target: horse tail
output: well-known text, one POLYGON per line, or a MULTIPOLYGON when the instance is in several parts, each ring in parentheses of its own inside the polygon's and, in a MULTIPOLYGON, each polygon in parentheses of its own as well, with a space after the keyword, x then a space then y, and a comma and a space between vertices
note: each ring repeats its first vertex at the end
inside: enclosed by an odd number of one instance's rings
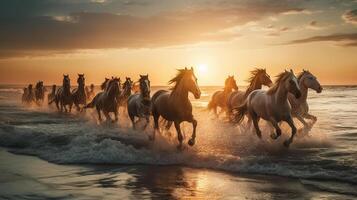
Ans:
POLYGON ((208 112, 209 111, 213 109, 215 105, 213 99, 211 99, 208 104, 207 107, 208 112))
POLYGON ((85 109, 88 108, 92 108, 96 105, 96 101, 97 97, 96 95, 89 104, 88 104, 84 107, 85 109))
POLYGON ((234 122, 239 123, 241 123, 244 118, 245 114, 247 113, 248 109, 247 102, 249 101, 245 100, 243 104, 233 109, 234 113, 233 111, 233 116, 234 122))

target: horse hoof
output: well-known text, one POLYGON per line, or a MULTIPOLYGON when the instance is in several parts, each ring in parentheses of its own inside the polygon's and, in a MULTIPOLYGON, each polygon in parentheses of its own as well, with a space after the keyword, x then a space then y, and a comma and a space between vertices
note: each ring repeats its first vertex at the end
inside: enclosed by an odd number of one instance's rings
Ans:
POLYGON ((195 140, 194 139, 190 139, 188 142, 189 145, 192 146, 195 144, 195 140))
POLYGON ((286 148, 290 148, 289 147, 291 143, 289 140, 285 140, 287 141, 283 141, 285 142, 283 143, 286 148))

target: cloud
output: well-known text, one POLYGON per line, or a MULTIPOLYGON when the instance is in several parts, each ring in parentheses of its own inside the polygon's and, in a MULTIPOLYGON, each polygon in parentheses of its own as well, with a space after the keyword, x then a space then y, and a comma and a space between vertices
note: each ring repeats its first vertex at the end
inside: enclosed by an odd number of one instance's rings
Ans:
POLYGON ((339 45, 346 46, 357 46, 357 33, 347 33, 343 34, 336 34, 320 36, 315 36, 303 39, 295 40, 292 41, 285 44, 300 44, 314 42, 338 42, 339 45))
MULTIPOLYGON (((237 33, 223 31, 225 30, 259 20, 265 17, 274 15, 293 10, 300 9, 281 1, 266 1, 270 4, 264 4, 259 1, 255 4, 250 1, 246 5, 219 7, 194 8, 181 10, 162 12, 148 16, 138 16, 122 14, 87 12, 76 12, 66 15, 37 16, 37 15, 0 17, 0 27, 5 27, 0 30, 0 57, 10 57, 26 55, 26 51, 31 55, 35 52, 48 51, 46 52, 62 51, 70 51, 84 49, 90 49, 151 48, 180 45, 191 44, 210 41, 225 41, 233 39, 240 35, 237 33)), ((279 31, 287 31, 283 29, 279 31)))
POLYGON ((314 20, 310 22, 309 23, 307 26, 308 29, 317 30, 322 30, 320 29, 326 28, 322 26, 316 21, 314 20))
POLYGON ((357 25, 357 9, 353 9, 355 10, 350 10, 345 12, 342 16, 342 20, 343 18, 345 22, 348 23, 352 24, 357 25))

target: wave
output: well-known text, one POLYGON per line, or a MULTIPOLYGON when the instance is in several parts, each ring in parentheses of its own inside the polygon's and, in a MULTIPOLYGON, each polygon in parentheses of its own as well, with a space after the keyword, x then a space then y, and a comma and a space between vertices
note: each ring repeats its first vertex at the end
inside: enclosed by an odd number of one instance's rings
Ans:
MULTIPOLYGON (((180 151, 175 148, 176 143, 176 139, 171 140, 159 135, 155 142, 149 142, 147 133, 131 130, 124 128, 103 127, 97 128, 96 125, 90 123, 71 134, 40 131, 17 127, 7 124, 0 124, 0 145, 9 148, 11 152, 21 154, 32 155, 37 156, 47 161, 62 164, 137 164, 160 165, 181 165, 198 168, 207 168, 227 171, 232 172, 254 174, 274 175, 304 179, 328 181, 335 181, 346 183, 357 184, 357 168, 343 164, 332 159, 296 159, 305 156, 309 156, 309 152, 303 152, 291 150, 292 153, 284 157, 265 154, 256 155, 254 154, 240 156, 232 152, 206 151, 202 151, 195 147, 180 151)), ((245 149, 249 146, 257 148, 256 144, 246 144, 245 149)))
POLYGON ((22 89, 16 88, 0 88, 0 92, 8 92, 17 93, 21 93, 24 91, 22 89))

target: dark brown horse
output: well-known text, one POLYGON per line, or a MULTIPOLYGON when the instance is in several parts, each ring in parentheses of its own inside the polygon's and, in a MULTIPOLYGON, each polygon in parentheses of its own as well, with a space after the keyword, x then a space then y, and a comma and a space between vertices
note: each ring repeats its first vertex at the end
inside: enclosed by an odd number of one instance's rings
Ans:
POLYGON ((155 129, 153 139, 155 139, 155 132, 159 130, 159 116, 163 117, 166 121, 173 121, 177 132, 178 138, 179 143, 178 148, 182 147, 183 138, 180 127, 180 124, 185 121, 192 123, 193 127, 193 131, 192 136, 188 143, 191 146, 195 144, 197 122, 194 117, 192 113, 192 105, 188 97, 188 93, 192 93, 196 99, 199 99, 201 95, 201 92, 197 84, 197 79, 194 73, 193 68, 189 69, 186 68, 178 70, 178 74, 174 78, 169 81, 169 84, 176 84, 171 88, 172 92, 165 90, 160 90, 155 93, 152 98, 152 114, 154 118, 154 123, 155 129))
POLYGON ((99 121, 102 121, 101 112, 103 112, 106 118, 106 120, 111 120, 110 114, 108 113, 113 112, 115 116, 115 121, 118 121, 118 111, 117 100, 118 96, 120 93, 120 85, 119 87, 120 79, 118 78, 111 78, 113 79, 107 81, 105 90, 97 94, 89 104, 84 107, 87 108, 91 108, 96 107, 96 108, 98 115, 99 121))
POLYGON ((84 106, 86 105, 87 99, 85 89, 85 79, 84 74, 78 74, 78 80, 77 78, 78 87, 72 91, 72 96, 73 102, 76 107, 77 111, 79 111, 83 109, 83 106, 81 109, 81 105, 84 106))
POLYGON ((34 93, 32 84, 29 84, 27 88, 25 90, 24 88, 24 93, 22 99, 23 102, 27 104, 33 104, 31 103, 35 102, 35 95, 34 93))
POLYGON ((57 109, 61 111, 62 113, 64 109, 65 111, 66 112, 71 112, 72 106, 73 106, 73 102, 71 93, 70 88, 71 90, 69 75, 63 75, 63 82, 62 87, 58 89, 54 100, 56 104, 57 109), (67 105, 69 109, 67 111, 67 105))
POLYGON ((38 81, 35 87, 35 98, 37 105, 41 105, 43 103, 45 95, 45 88, 43 84, 43 81, 39 81, 39 83, 38 81))
POLYGON ((219 115, 217 112, 217 107, 219 107, 221 108, 221 112, 220 113, 223 111, 227 112, 227 101, 229 96, 232 92, 232 90, 238 90, 238 87, 234 78, 234 76, 228 76, 228 77, 225 81, 225 86, 223 91, 216 91, 213 95, 209 103, 208 104, 208 110, 213 110, 217 118, 219 115))
POLYGON ((228 98, 227 103, 228 116, 230 117, 232 113, 232 110, 242 104, 249 94, 253 91, 259 89, 261 89, 263 85, 271 87, 272 83, 270 76, 267 74, 266 69, 261 69, 257 68, 250 72, 251 74, 250 78, 248 79, 249 85, 246 91, 238 91, 232 92, 228 98))

